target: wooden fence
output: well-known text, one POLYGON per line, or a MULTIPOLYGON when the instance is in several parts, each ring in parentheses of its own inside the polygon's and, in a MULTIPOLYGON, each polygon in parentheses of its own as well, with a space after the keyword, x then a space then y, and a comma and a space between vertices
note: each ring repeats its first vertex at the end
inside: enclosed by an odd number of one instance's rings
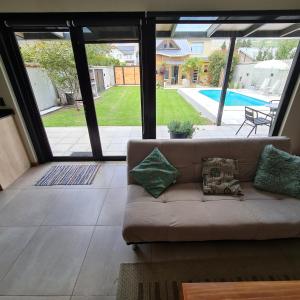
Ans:
POLYGON ((140 83, 140 70, 139 66, 123 66, 125 67, 116 66, 115 68, 114 66, 115 77, 115 81, 116 85, 139 85, 140 83))

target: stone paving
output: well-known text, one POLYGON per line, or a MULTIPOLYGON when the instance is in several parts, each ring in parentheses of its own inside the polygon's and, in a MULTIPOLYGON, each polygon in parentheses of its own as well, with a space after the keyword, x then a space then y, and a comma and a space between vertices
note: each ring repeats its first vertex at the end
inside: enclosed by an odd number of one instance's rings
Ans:
MULTIPOLYGON (((91 152, 90 142, 87 127, 47 127, 46 130, 50 145, 54 156, 69 156, 75 152, 91 152)), ((142 138, 142 128, 139 126, 101 126, 99 129, 101 140, 103 155, 108 156, 126 155, 126 149, 128 140, 133 139, 138 139, 142 138)), ((192 138, 231 138, 236 137, 235 133, 239 127, 239 125, 225 125, 221 126, 209 125, 200 125, 192 138)), ((169 135, 167 126, 157 126, 157 139, 169 139, 169 135)), ((251 137, 258 136, 267 136, 269 128, 266 126, 259 126, 256 134, 252 133, 251 137)), ((237 137, 241 137, 246 137, 251 130, 251 126, 244 126, 237 137)))

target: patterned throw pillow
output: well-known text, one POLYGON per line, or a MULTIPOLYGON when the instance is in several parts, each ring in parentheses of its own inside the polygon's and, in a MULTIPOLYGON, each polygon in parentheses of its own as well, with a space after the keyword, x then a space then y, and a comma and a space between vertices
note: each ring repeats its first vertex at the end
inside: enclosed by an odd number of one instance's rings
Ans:
POLYGON ((203 190, 204 194, 210 194, 212 195, 219 194, 242 195, 242 191, 238 180, 233 177, 238 174, 238 161, 233 159, 219 158, 207 158, 202 160, 203 167, 202 171, 203 183, 203 190))
POLYGON ((158 148, 155 148, 145 159, 130 171, 136 182, 143 186, 147 192, 156 198, 165 190, 172 184, 176 182, 176 178, 178 177, 179 173, 177 169, 172 165, 168 161, 158 148))
POLYGON ((277 193, 285 194, 300 199, 300 157, 298 156, 292 155, 287 152, 278 149, 271 145, 267 145, 262 152, 256 173, 254 181, 254 186, 259 189, 266 191, 277 193))

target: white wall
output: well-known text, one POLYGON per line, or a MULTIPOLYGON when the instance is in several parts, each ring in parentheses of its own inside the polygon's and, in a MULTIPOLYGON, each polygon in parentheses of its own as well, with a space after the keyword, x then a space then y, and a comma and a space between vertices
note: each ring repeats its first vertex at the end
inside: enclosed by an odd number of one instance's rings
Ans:
POLYGON ((267 10, 300 9, 300 0, 267 0, 263 1, 259 0, 253 0, 249 1, 241 0, 216 0, 212 1, 188 0, 128 0, 115 0, 111 1, 103 0, 54 0, 50 1, 34 0, 12 0, 8 1, 2 0, 0 6, 0 12, 51 12, 74 11, 86 11, 90 12, 109 11, 181 11, 222 10, 267 10))
POLYGON ((44 110, 57 105, 58 103, 57 98, 58 100, 58 96, 55 88, 47 74, 46 71, 40 68, 34 67, 26 67, 26 68, 30 81, 34 94, 39 110, 44 110))
POLYGON ((285 85, 289 70, 264 69, 259 69, 255 68, 256 63, 250 63, 248 64, 239 64, 235 67, 233 75, 233 80, 234 84, 239 83, 239 88, 244 88, 248 89, 251 88, 255 88, 259 89, 266 78, 270 79, 268 86, 271 87, 276 85, 276 89, 273 93, 281 94, 285 85), (279 86, 275 83, 279 81, 280 82, 279 86), (273 76, 270 75, 273 74, 273 76))
POLYGON ((115 85, 114 68, 115 67, 103 67, 102 70, 103 68, 104 84, 106 89, 111 87, 115 85))

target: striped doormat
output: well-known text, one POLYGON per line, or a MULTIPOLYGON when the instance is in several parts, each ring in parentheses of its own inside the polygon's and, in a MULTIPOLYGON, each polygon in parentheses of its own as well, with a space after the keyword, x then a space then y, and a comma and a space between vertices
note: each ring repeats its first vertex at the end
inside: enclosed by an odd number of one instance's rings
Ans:
POLYGON ((65 185, 90 185, 93 181, 96 174, 101 164, 90 164, 88 165, 60 165, 51 167, 47 172, 41 179, 36 182, 35 186, 42 186, 65 185))

